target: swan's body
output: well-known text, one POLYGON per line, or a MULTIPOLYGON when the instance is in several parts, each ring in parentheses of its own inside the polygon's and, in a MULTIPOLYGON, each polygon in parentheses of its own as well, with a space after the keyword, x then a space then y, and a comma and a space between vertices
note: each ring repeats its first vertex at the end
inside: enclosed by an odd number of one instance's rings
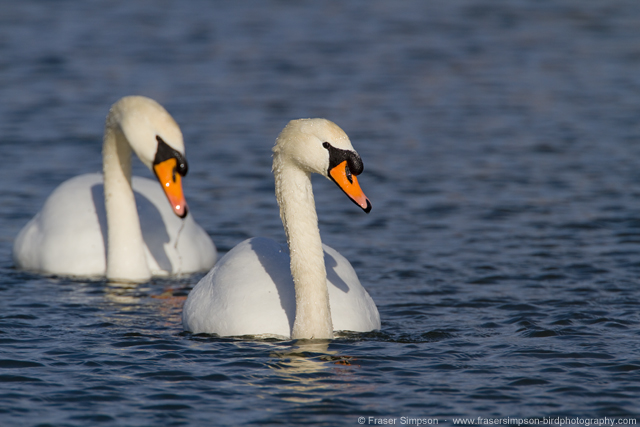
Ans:
POLYGON ((368 212, 372 206, 361 191, 355 176, 362 171, 362 163, 344 132, 334 123, 321 119, 291 121, 278 137, 274 151, 273 169, 280 212, 287 237, 288 249, 271 239, 255 238, 244 241, 231 250, 191 291, 183 309, 183 324, 185 329, 197 333, 215 333, 221 336, 262 335, 299 339, 310 338, 333 338, 333 331, 344 330, 363 332, 381 328, 379 314, 374 302, 360 283, 355 272, 347 260, 336 251, 321 242, 311 184, 310 173, 319 173, 335 181, 355 203, 368 212))
MULTIPOLYGON (((93 277, 105 276, 106 267, 105 237, 107 227, 102 173, 78 175, 59 185, 48 198, 40 212, 23 228, 16 241, 14 252, 18 266, 23 269, 51 274, 93 277)), ((213 264, 216 254, 210 238, 194 220, 191 214, 182 220, 173 213, 161 188, 157 182, 145 178, 134 176, 132 181, 144 244, 145 260, 153 276, 194 272, 205 270, 213 264)))
POLYGON ((107 118, 103 150, 103 174, 86 174, 69 179, 56 188, 46 201, 42 209, 21 231, 14 242, 13 257, 18 268, 48 274, 96 277, 105 276, 111 280, 142 282, 155 275, 183 274, 207 270, 214 264, 217 256, 215 246, 205 231, 188 214, 181 187, 180 177, 187 172, 181 132, 169 114, 155 101, 142 97, 127 97, 114 104, 107 118), (132 148, 145 165, 152 168, 163 185, 145 178, 131 176, 131 154, 132 148))
MULTIPOLYGON (((216 333, 221 336, 262 335, 290 338, 296 311, 295 290, 290 268, 290 258, 286 245, 282 245, 271 239, 257 237, 246 240, 235 247, 219 261, 214 268, 191 292, 183 313, 185 328, 197 333, 201 332, 216 333)), ((333 330, 368 331, 380 328, 379 314, 374 302, 359 282, 356 274, 348 261, 334 249, 323 245, 333 330)))

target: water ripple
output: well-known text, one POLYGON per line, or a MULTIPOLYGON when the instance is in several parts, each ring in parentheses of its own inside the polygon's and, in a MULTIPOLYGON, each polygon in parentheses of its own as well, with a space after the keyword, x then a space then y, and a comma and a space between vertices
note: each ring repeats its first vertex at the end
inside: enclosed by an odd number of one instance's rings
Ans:
MULTIPOLYGON (((640 53, 640 7, 633 1, 602 4, 572 0, 563 3, 515 1, 403 2, 366 1, 294 4, 290 2, 166 2, 159 8, 149 2, 37 2, 0 2, 0 140, 10 167, 0 168, 4 191, 0 211, 0 411, 3 425, 356 425, 359 417, 437 417, 443 425, 454 416, 485 417, 638 417, 640 373, 638 353, 640 246, 638 94, 640 53), (245 238, 261 235, 284 241, 270 170, 273 139, 290 118, 324 116, 344 127, 366 164, 360 181, 374 207, 369 216, 357 211, 329 180, 313 179, 322 239, 348 258, 379 307, 383 330, 367 333, 341 333, 331 342, 260 340, 183 332, 180 318, 182 302, 201 275, 128 286, 16 271, 11 260, 11 242, 57 184, 73 175, 101 170, 100 143, 107 106, 120 96, 135 93, 154 97, 170 110, 182 127, 191 167, 184 186, 192 212, 223 254, 245 238)), ((145 167, 135 161, 134 173, 151 177, 145 167)))

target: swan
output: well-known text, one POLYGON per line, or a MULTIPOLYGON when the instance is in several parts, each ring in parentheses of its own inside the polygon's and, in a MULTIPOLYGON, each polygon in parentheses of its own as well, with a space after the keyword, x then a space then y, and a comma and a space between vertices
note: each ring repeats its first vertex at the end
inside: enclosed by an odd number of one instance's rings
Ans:
POLYGON ((228 252, 216 265, 190 292, 183 308, 183 328, 194 333, 213 333, 223 336, 255 335, 299 339, 332 339, 334 331, 344 330, 362 332, 380 329, 380 317, 375 303, 360 283, 354 270, 348 261, 335 250, 321 242, 310 174, 317 173, 335 182, 353 202, 368 213, 372 205, 361 189, 356 178, 363 170, 363 164, 344 131, 334 123, 325 119, 302 119, 290 121, 277 138, 273 151, 273 170, 275 181, 275 191, 286 236, 288 248, 273 240, 259 237, 245 240, 228 252))
POLYGON ((62 183, 50 195, 39 212, 24 227, 17 236, 13 248, 13 259, 17 268, 45 274, 90 277, 106 277, 109 281, 146 282, 152 277, 206 271, 214 265, 217 257, 216 248, 209 236, 188 213, 188 208, 183 194, 181 180, 188 170, 180 128, 168 112, 154 100, 140 96, 129 96, 121 99, 112 106, 106 119, 103 143, 103 174, 93 173, 77 176, 62 183), (152 172, 160 183, 144 178, 131 176, 131 162, 132 150, 152 172))

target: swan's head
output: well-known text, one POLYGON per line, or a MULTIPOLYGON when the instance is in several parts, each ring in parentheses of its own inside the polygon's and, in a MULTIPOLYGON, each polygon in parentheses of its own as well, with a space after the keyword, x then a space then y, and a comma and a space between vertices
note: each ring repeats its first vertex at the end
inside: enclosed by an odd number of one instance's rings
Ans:
POLYGON ((141 96, 129 96, 121 99, 113 105, 107 119, 107 127, 119 128, 133 150, 142 162, 155 173, 176 215, 183 218, 187 215, 188 211, 182 188, 181 177, 185 176, 188 170, 182 133, 179 127, 171 115, 158 103, 152 99, 141 96))
POLYGON ((368 213, 371 209, 371 203, 362 191, 356 178, 363 170, 363 163, 360 157, 354 149, 346 133, 338 126, 329 120, 317 119, 302 119, 290 121, 280 134, 273 149, 274 155, 274 171, 285 163, 291 163, 308 173, 317 173, 326 177, 336 183, 350 199, 368 213))

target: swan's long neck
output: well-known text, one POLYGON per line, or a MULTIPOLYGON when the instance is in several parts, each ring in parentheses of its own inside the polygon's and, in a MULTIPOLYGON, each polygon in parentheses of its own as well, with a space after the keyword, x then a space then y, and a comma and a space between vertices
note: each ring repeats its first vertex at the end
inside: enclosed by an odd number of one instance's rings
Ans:
POLYGON ((105 132, 103 148, 103 164, 105 203, 107 222, 107 262, 106 277, 110 280, 121 280, 137 282, 147 281, 151 276, 147 262, 142 234, 133 191, 131 184, 131 156, 132 150, 126 138, 118 126, 108 124, 105 132))
POLYGON ((295 285, 296 313, 292 333, 292 339, 320 339, 333 338, 333 330, 326 277, 323 249, 319 230, 311 182, 310 174, 288 164, 274 164, 276 194, 280 209, 280 214, 287 237, 290 253, 292 277, 295 285))

